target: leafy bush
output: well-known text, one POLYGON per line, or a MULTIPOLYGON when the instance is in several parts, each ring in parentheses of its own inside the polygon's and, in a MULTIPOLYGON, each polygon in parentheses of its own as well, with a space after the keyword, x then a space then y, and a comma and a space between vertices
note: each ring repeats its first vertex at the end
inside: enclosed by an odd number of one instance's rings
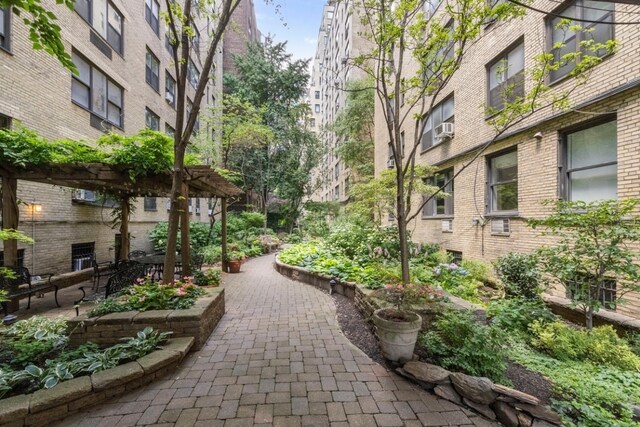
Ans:
POLYGON ((12 325, 4 331, 5 339, 7 344, 13 353, 14 360, 19 364, 34 361, 42 361, 50 354, 66 346, 68 342, 67 329, 67 323, 63 318, 51 319, 40 316, 34 316, 28 319, 19 321, 12 325))
POLYGON ((471 302, 477 303, 481 302, 479 295, 479 289, 483 284, 471 276, 468 271, 458 266, 454 263, 450 264, 441 264, 434 268, 433 280, 453 295, 457 296, 471 302))
POLYGON ((539 297, 545 286, 545 282, 538 267, 538 258, 534 255, 511 252, 497 259, 494 263, 495 270, 505 289, 505 294, 507 298, 517 298, 534 299, 539 297))
POLYGON ((626 371, 613 367, 594 364, 590 362, 568 361, 560 361, 549 356, 535 352, 521 343, 513 343, 509 348, 510 359, 549 378, 552 383, 556 397, 552 399, 552 406, 562 417, 563 425, 574 427, 600 427, 604 426, 637 427, 638 423, 633 420, 632 406, 640 401, 640 376, 635 372, 626 371))
POLYGON ((204 271, 199 270, 195 272, 194 277, 195 283, 199 286, 218 286, 221 281, 221 270, 218 268, 211 268, 204 271))
POLYGON ((204 263, 207 264, 214 264, 221 261, 222 257, 222 249, 220 245, 211 245, 205 247, 201 249, 200 253, 202 254, 204 263))
POLYGON ((541 299, 535 299, 531 300, 522 298, 515 298, 496 301, 491 303, 487 310, 487 314, 491 319, 492 325, 511 334, 517 334, 528 338, 531 334, 530 325, 536 321, 542 324, 550 323, 556 320, 556 316, 549 310, 541 299))
POLYGON ((497 382, 505 383, 506 361, 506 353, 502 346, 505 336, 503 332, 497 328, 482 325, 478 323, 468 311, 449 310, 445 312, 433 322, 433 329, 420 336, 419 343, 437 364, 448 369, 463 371, 470 375, 488 377, 497 382))
MULTIPOLYGON (((190 222, 189 226, 190 236, 190 244, 192 249, 197 252, 209 244, 209 225, 201 222, 190 222)), ((160 222, 155 225, 154 228, 149 231, 149 237, 152 242, 154 247, 154 251, 159 252, 163 252, 166 250, 168 230, 168 222, 160 222)), ((177 249, 180 250, 181 238, 180 234, 178 231, 177 249)))
POLYGON ((555 322, 546 324, 536 321, 530 326, 534 336, 532 342, 533 346, 547 353, 556 359, 563 361, 573 360, 582 361, 590 361, 594 363, 617 367, 624 370, 640 371, 640 357, 633 353, 627 341, 617 335, 613 327, 609 325, 597 327, 590 332, 571 328, 562 322, 555 322))

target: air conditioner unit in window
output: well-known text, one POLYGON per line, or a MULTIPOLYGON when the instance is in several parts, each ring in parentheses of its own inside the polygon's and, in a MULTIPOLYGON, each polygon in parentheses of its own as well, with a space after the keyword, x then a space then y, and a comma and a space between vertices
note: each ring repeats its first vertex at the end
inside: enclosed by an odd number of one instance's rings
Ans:
POLYGON ((193 209, 191 205, 189 205, 188 210, 189 213, 191 214, 193 211, 193 209))
POLYGON ((80 189, 81 190, 75 190, 72 196, 72 200, 79 201, 95 202, 97 200, 96 193, 92 191, 80 189))
POLYGON ((434 136, 436 139, 443 140, 452 138, 454 134, 454 123, 444 122, 436 127, 434 131, 434 136))
POLYGON ((491 230, 492 234, 510 234, 510 219, 506 218, 504 219, 493 219, 491 222, 491 230))
POLYGON ((395 167, 395 160, 392 158, 390 158, 387 163, 387 168, 389 168, 390 169, 395 167))
POLYGON ((195 211, 196 215, 200 215, 200 208, 196 208, 195 211))
POLYGON ((444 219, 446 220, 442 220, 441 224, 441 228, 443 232, 452 232, 453 230, 453 220, 449 219, 444 219))

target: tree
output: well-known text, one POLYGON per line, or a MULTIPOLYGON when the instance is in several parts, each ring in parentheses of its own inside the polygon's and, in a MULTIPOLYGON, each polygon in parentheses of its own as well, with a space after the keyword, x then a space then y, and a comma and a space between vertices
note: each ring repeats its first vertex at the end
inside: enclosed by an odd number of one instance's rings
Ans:
POLYGON ((367 78, 349 81, 346 86, 347 98, 345 108, 340 111, 330 129, 335 133, 340 142, 337 148, 338 156, 352 172, 352 177, 354 182, 366 181, 374 176, 374 145, 375 123, 374 113, 375 105, 375 82, 370 76, 367 78))
MULTIPOLYGON (((0 7, 5 8, 10 8, 16 16, 21 17, 23 21, 29 28, 29 36, 34 50, 43 50, 57 59, 65 67, 75 72, 76 68, 70 56, 65 50, 61 35, 61 29, 55 22, 57 19, 54 13, 43 6, 41 0, 0 0, 0 7)), ((60 5, 64 5, 73 10, 75 0, 56 0, 56 4, 60 5)))
MULTIPOLYGON (((474 152, 473 157, 436 191, 418 201, 417 184, 426 178, 418 167, 416 158, 423 134, 438 97, 458 70, 471 49, 485 33, 486 23, 509 21, 524 15, 526 9, 511 2, 489 2, 485 0, 450 0, 440 5, 440 11, 426 14, 425 0, 355 0, 355 10, 360 14, 365 36, 374 48, 352 60, 354 65, 376 80, 376 101, 384 120, 395 177, 395 218, 397 222, 403 283, 409 283, 409 255, 407 227, 420 213, 426 203, 441 192, 458 175, 470 165, 505 132, 543 108, 568 108, 569 96, 575 88, 585 83, 592 67, 601 61, 598 51, 613 51, 616 42, 597 43, 592 40, 582 42, 580 51, 568 53, 557 59, 553 53, 543 53, 535 56, 533 64, 528 67, 521 81, 503 83, 501 92, 502 110, 485 108, 486 113, 495 115, 489 121, 495 131, 493 138, 474 152), (574 86, 562 92, 550 90, 547 84, 549 72, 568 62, 577 64, 571 74, 574 86), (403 132, 408 125, 414 128, 413 140, 404 141, 403 132), (524 79, 528 80, 527 91, 523 86, 524 79)), ((558 28, 580 32, 580 27, 565 19, 558 28)), ((558 42, 553 46, 556 50, 565 44, 558 42)))
MULTIPOLYGON (((241 0, 223 0, 219 1, 209 0, 185 0, 181 2, 173 0, 165 0, 167 11, 164 16, 173 57, 173 62, 176 81, 176 117, 174 139, 174 163, 172 172, 171 207, 168 224, 167 248, 165 258, 164 271, 170 272, 175 270, 175 257, 178 231, 181 217, 182 223, 183 242, 188 239, 188 222, 186 201, 188 196, 185 187, 185 152, 191 140, 200 110, 200 106, 205 93, 212 67, 222 36, 231 16, 239 4, 241 0), (207 31, 209 37, 205 48, 200 75, 192 102, 192 108, 187 112, 186 86, 190 59, 201 42, 194 42, 198 17, 212 26, 207 31)), ((189 274, 190 255, 187 244, 181 253, 183 272, 189 274)))
POLYGON ((274 195, 285 200, 284 212, 286 225, 291 229, 300 213, 302 200, 309 191, 309 174, 317 159, 317 140, 306 125, 310 111, 308 105, 300 102, 306 91, 309 78, 307 70, 308 60, 292 60, 292 56, 286 50, 286 43, 275 43, 268 37, 264 44, 250 44, 245 55, 234 57, 237 75, 225 75, 225 82, 227 92, 252 105, 262 112, 262 123, 270 129, 274 138, 258 148, 242 146, 240 150, 230 152, 228 167, 239 171, 243 176, 245 192, 258 194, 259 200, 258 208, 266 214, 270 197, 274 195))
POLYGON ((631 249, 630 244, 640 242, 640 216, 633 214, 640 200, 628 199, 623 201, 609 200, 588 203, 580 201, 564 201, 546 202, 553 205, 555 211, 545 219, 530 220, 529 224, 534 228, 540 227, 544 228, 543 235, 550 235, 559 239, 557 244, 540 248, 537 252, 544 270, 569 290, 574 306, 581 308, 585 315, 586 326, 590 331, 593 326, 593 314, 603 307, 612 308, 623 302, 624 295, 631 291, 640 291, 640 265, 637 260, 640 254, 637 250, 631 249), (615 291, 608 287, 612 281, 616 282, 615 291))

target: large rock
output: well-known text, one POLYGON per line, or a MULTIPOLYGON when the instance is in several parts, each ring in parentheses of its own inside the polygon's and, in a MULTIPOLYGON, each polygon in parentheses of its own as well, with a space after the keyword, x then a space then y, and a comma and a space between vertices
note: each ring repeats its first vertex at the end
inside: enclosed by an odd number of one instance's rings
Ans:
POLYGON ((410 374, 417 379, 428 383, 439 384, 445 384, 450 382, 449 376, 450 372, 447 370, 436 365, 414 361, 409 361, 403 367, 404 371, 410 374))
POLYGON ((519 427, 519 422, 517 413, 511 406, 503 402, 497 401, 491 406, 494 411, 497 419, 503 424, 507 427, 519 427))
POLYGON ((532 405, 524 403, 515 403, 514 406, 518 409, 522 410, 529 413, 535 418, 541 419, 557 425, 561 425, 561 419, 559 415, 547 407, 539 405, 532 405))
POLYGON ((540 403, 539 399, 535 397, 517 390, 498 384, 493 384, 493 390, 500 395, 503 395, 511 398, 517 401, 534 405, 539 405, 540 403))
POLYGON ((482 415, 491 420, 495 420, 496 416, 493 410, 487 405, 480 404, 467 399, 463 397, 463 401, 465 405, 473 409, 482 415))
POLYGON ((462 404, 462 399, 455 390, 450 384, 440 384, 435 387, 433 391, 437 395, 445 399, 458 404, 462 404))
POLYGON ((488 378, 471 376, 461 373, 451 373, 450 378, 457 392, 468 399, 478 403, 488 405, 495 401, 497 395, 493 390, 493 383, 488 378))
POLYGON ((521 427, 532 427, 533 419, 531 416, 523 412, 517 412, 517 417, 521 427))
POLYGON ((636 421, 640 421, 640 406, 636 406, 638 405, 634 406, 633 407, 633 420, 636 421))
POLYGON ((535 419, 533 422, 532 427, 556 427, 556 425, 540 419, 535 419))

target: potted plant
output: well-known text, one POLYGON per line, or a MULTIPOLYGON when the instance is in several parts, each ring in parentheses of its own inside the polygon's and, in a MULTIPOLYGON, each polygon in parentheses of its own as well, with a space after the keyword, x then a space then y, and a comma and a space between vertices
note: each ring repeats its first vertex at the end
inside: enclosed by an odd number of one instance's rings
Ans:
POLYGON ((227 253, 227 260, 229 268, 229 273, 239 273, 241 266, 243 260, 245 259, 246 255, 245 253, 239 250, 233 250, 227 253))
POLYGON ((422 317, 410 309, 412 306, 423 301, 434 300, 437 296, 430 286, 410 284, 406 285, 385 285, 383 299, 393 303, 393 307, 382 308, 377 310, 373 313, 373 321, 383 356, 391 362, 403 363, 412 359, 414 349, 422 323, 422 317))

